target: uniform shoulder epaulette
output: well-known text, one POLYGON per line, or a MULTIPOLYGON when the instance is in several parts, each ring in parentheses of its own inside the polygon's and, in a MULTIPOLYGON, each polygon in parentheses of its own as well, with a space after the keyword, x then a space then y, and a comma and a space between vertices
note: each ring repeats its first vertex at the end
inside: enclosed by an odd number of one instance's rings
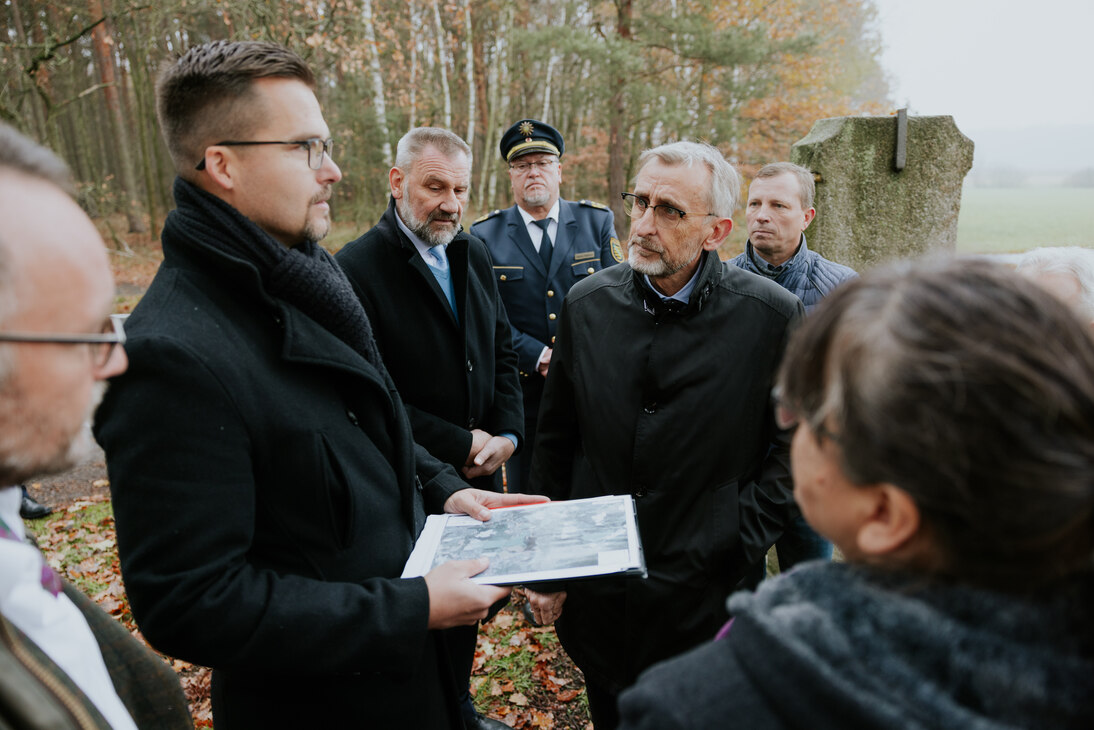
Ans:
POLYGON ((486 213, 474 221, 473 225, 491 218, 501 214, 502 210, 500 209, 496 209, 491 212, 486 213))
POLYGON ((602 204, 594 201, 582 199, 583 200, 578 201, 580 205, 596 209, 603 210, 609 210, 608 206, 602 204))

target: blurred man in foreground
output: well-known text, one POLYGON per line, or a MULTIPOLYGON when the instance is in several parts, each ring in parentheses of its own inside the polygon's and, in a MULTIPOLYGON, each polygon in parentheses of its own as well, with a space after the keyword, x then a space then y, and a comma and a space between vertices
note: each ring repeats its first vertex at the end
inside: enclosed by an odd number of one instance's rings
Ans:
MULTIPOLYGON (((16 485, 27 478, 67 470, 87 454, 91 444, 88 423, 104 390, 105 380, 126 370, 123 334, 110 318, 115 290, 105 249, 96 228, 71 197, 71 184, 65 165, 45 149, 6 126, 0 124, 0 485, 16 485)), ((178 680, 171 668, 89 600, 54 574, 36 548, 28 544, 19 512, 23 494, 19 485, 0 490, 0 726, 24 728, 184 728, 192 725, 178 680)))

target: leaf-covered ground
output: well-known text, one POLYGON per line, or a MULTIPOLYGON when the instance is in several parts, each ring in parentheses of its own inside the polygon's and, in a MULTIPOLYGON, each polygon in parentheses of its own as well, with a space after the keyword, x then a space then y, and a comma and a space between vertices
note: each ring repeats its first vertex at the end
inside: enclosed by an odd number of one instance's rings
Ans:
MULTIPOLYGON (((590 730, 583 678, 562 649, 552 627, 534 627, 525 620, 519 609, 520 595, 480 630, 471 687, 479 711, 514 728, 590 730)), ((85 498, 55 512, 49 518, 27 523, 54 570, 92 597, 100 606, 143 641, 129 610, 117 556, 113 515, 110 503, 105 497, 85 498)), ((197 728, 213 728, 210 706, 208 669, 165 657, 178 673, 197 728)))

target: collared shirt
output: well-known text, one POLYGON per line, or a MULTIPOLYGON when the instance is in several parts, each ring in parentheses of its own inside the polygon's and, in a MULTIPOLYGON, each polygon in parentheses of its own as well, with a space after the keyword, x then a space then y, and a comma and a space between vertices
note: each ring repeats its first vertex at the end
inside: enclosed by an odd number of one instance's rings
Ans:
MULTIPOLYGON (((395 219, 400 230, 405 234, 415 247, 419 254, 426 263, 445 295, 455 316, 459 319, 459 314, 455 298, 454 286, 452 282, 450 266, 441 270, 432 263, 432 257, 428 253, 433 247, 424 241, 406 226, 396 210, 395 219)), ((442 247, 446 253, 447 244, 442 247)))
MULTIPOLYGON (((396 210, 395 219, 399 228, 405 234, 415 247, 418 252, 428 264, 431 258, 426 254, 433 246, 424 241, 408 228, 396 210)), ((443 247, 447 250, 447 244, 443 247)))
POLYGON ((25 529, 18 512, 23 490, 17 486, 0 489, 0 519, 8 528, 10 535, 0 539, 0 612, 42 650, 83 692, 113 727, 119 730, 137 727, 116 692, 95 637, 81 612, 64 593, 54 593, 43 586, 44 558, 38 550, 25 542, 25 529))
MULTIPOLYGON (((543 232, 542 228, 534 223, 535 219, 522 208, 518 204, 517 210, 523 220, 534 247, 537 252, 540 250, 543 232)), ((546 217, 551 221, 548 227, 548 232, 552 246, 557 237, 557 233, 560 210, 559 201, 556 201, 546 217)))
POLYGON ((772 266, 758 254, 750 240, 746 242, 745 251, 729 262, 735 266, 770 279, 799 297, 808 313, 828 294, 844 281, 857 276, 856 272, 849 267, 824 258, 816 252, 809 249, 805 234, 803 233, 798 247, 793 256, 779 266, 772 266))
POLYGON ((775 279, 781 274, 788 269, 795 260, 802 252, 805 239, 803 232, 800 237, 798 246, 795 250, 794 254, 781 264, 777 266, 771 264, 756 252, 750 241, 746 241, 746 254, 758 273, 768 278, 775 279))
POLYGON ((652 283, 648 275, 644 275, 646 284, 661 297, 662 301, 676 300, 686 305, 690 300, 690 296, 697 282, 702 266, 699 266, 685 285, 677 292, 670 296, 663 295, 652 283))

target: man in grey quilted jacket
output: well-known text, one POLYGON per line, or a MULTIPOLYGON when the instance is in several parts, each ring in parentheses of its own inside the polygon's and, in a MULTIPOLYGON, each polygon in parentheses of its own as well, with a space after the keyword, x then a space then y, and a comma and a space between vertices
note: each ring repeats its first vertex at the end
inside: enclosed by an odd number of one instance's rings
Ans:
MULTIPOLYGON (((811 171, 790 162, 777 162, 766 165, 758 171, 749 188, 746 206, 746 218, 749 236, 745 251, 731 262, 737 266, 774 281, 800 298, 807 313, 840 283, 858 275, 850 267, 828 260, 808 248, 804 232, 816 215, 813 205, 815 186, 811 171)), ((784 571, 805 560, 832 558, 832 544, 818 536, 800 515, 788 527, 776 544, 780 570, 784 571)), ((756 566, 752 580, 757 583, 764 577, 764 565, 756 566)))

